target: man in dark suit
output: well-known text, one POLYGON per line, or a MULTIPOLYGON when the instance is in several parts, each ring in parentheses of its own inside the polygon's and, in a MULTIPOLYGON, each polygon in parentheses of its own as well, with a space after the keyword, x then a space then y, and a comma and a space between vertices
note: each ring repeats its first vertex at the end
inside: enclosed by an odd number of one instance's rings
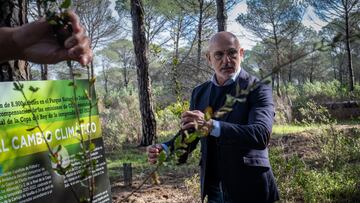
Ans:
MULTIPOLYGON (((231 111, 220 118, 207 120, 203 112, 209 105, 215 112, 224 105, 227 93, 235 97, 238 87, 245 89, 259 80, 252 76, 240 67, 244 52, 236 36, 229 32, 219 32, 210 39, 208 51, 206 56, 215 73, 211 80, 195 88, 192 92, 190 110, 183 113, 181 119, 182 129, 190 129, 202 126, 209 130, 209 135, 193 142, 188 147, 188 152, 192 151, 196 146, 199 140, 201 141, 201 197, 203 201, 207 194, 209 203, 269 202, 274 202, 280 199, 269 161, 267 148, 271 134, 274 112, 271 86, 259 83, 249 94, 243 95, 245 102, 236 102, 231 111)), ((173 145, 174 140, 165 143, 154 145, 148 148, 149 163, 155 163, 161 150, 166 150, 173 145)))

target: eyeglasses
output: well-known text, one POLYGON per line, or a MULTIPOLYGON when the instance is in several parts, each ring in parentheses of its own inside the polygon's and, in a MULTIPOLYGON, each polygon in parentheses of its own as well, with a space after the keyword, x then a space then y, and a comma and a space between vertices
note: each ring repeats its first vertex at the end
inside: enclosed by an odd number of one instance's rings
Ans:
MULTIPOLYGON (((238 56, 238 50, 233 48, 229 49, 226 51, 226 55, 231 58, 234 59, 236 59, 238 56)), ((214 52, 214 58, 217 60, 222 60, 225 54, 225 52, 223 51, 218 51, 214 52)))

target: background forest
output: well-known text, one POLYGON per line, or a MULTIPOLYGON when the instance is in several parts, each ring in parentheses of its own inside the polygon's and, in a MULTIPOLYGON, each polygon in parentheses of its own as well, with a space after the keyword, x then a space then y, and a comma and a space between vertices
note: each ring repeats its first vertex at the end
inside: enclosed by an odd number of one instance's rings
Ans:
MULTIPOLYGON (((360 0, 354 0, 156 0, 141 0, 143 30, 133 29, 134 22, 140 22, 132 11, 135 0, 72 0, 72 7, 78 14, 91 40, 95 58, 91 66, 91 73, 96 76, 96 89, 102 121, 102 128, 108 160, 114 202, 120 201, 140 183, 151 169, 146 160, 145 146, 167 140, 178 131, 181 112, 188 109, 191 90, 197 85, 208 80, 214 74, 204 58, 209 37, 218 31, 236 29, 235 33, 246 47, 242 68, 260 78, 269 74, 276 106, 275 122, 270 148, 271 162, 283 202, 360 202, 360 128, 359 124, 360 74, 360 0), (132 163, 134 180, 132 188, 123 186, 123 163, 132 163), (143 53, 147 60, 143 63, 136 63, 139 53, 143 53), (142 30, 145 38, 144 44, 135 40, 142 30), (134 46, 141 48, 141 52, 134 52, 134 46)), ((170 165, 160 169, 160 186, 149 182, 138 192, 126 201, 133 202, 199 202, 198 160, 199 152, 197 148, 188 164, 180 166, 170 165)), ((0 81, 70 79, 66 63, 50 65, 17 61, 1 64, 0 81)), ((29 22, 44 15, 44 10, 36 0, 20 1, 1 1, 0 26, 14 26, 29 22)), ((75 65, 78 78, 85 78, 86 68, 75 65)))

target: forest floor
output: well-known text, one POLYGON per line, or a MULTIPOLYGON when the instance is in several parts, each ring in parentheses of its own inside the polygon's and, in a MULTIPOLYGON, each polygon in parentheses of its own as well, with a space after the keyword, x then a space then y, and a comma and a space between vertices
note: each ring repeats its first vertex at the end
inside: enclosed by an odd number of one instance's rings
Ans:
MULTIPOLYGON (((195 203, 200 201, 198 178, 198 165, 196 159, 192 157, 189 164, 185 166, 165 166, 160 171, 160 185, 154 185, 149 181, 137 192, 125 201, 121 201, 129 194, 144 180, 147 174, 151 171, 150 166, 146 164, 145 148, 133 148, 126 154, 112 155, 108 164, 110 176, 113 202, 149 203, 153 202, 160 203, 195 203), (133 163, 133 182, 132 187, 125 187, 123 183, 122 168, 121 170, 122 163, 133 160, 131 159, 136 159, 133 163), (115 156, 126 156, 125 160, 119 162, 115 161, 115 156)), ((274 130, 270 143, 270 154, 272 148, 281 148, 283 152, 282 156, 287 157, 295 154, 301 158, 308 159, 313 159, 321 152, 316 141, 321 130, 319 127, 301 128, 294 130, 290 130, 286 127, 280 130, 274 130)), ((360 130, 360 125, 352 124, 340 124, 335 126, 335 130, 344 132, 354 130, 360 130)))

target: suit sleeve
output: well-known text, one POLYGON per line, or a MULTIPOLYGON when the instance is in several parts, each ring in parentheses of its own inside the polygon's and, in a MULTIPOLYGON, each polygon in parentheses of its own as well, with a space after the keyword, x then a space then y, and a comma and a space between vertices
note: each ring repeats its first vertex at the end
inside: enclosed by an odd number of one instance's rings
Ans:
POLYGON ((272 96, 272 90, 270 86, 262 84, 251 92, 248 96, 249 107, 250 107, 248 118, 248 123, 244 125, 222 121, 220 121, 220 138, 219 136, 220 143, 227 145, 235 145, 242 148, 247 149, 256 149, 261 150, 266 148, 269 142, 270 137, 272 129, 273 120, 274 114, 274 106, 272 96))

